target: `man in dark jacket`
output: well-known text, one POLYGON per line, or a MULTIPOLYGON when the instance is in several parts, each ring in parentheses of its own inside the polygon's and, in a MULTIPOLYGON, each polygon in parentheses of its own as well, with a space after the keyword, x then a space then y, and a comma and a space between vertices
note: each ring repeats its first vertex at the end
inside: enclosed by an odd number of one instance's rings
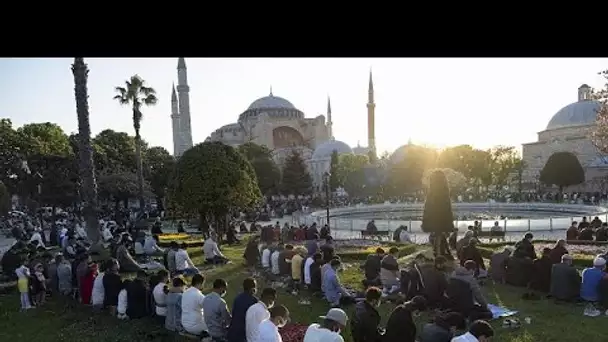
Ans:
POLYGON ((523 239, 515 244, 515 248, 514 257, 519 258, 529 258, 533 260, 537 258, 534 247, 532 243, 533 238, 533 234, 529 233, 526 233, 523 239))
POLYGON ((377 248, 375 254, 370 254, 367 258, 362 268, 363 268, 365 276, 363 283, 365 287, 374 286, 380 286, 381 284, 380 278, 381 262, 383 257, 385 253, 382 248, 377 248))
POLYGON ((322 292, 322 275, 321 268, 323 265, 323 258, 321 253, 315 253, 313 256, 313 262, 310 266, 310 274, 311 282, 309 285, 309 291, 313 294, 322 292))
POLYGON ((131 319, 135 319, 142 318, 148 315, 149 311, 149 292, 145 280, 147 276, 144 271, 137 271, 137 278, 127 285, 126 292, 127 290, 127 309, 126 314, 131 319))
POLYGON ((549 248, 544 248, 542 252, 542 257, 534 261, 534 271, 532 274, 531 285, 534 290, 539 291, 544 293, 548 293, 550 289, 551 277, 551 272, 553 264, 550 257, 551 249, 549 248))
POLYGON ((247 309, 259 301, 255 296, 257 284, 253 278, 246 278, 243 282, 243 292, 234 299, 232 310, 232 318, 228 329, 227 338, 228 341, 239 342, 246 342, 246 327, 245 320, 247 309))
POLYGON ((562 257, 562 262, 552 266, 550 289, 550 293, 553 298, 557 300, 568 301, 572 301, 577 299, 580 292, 581 276, 572 264, 572 256, 568 254, 564 254, 562 257))
POLYGON ((381 317, 376 308, 381 303, 382 292, 379 288, 371 287, 366 290, 365 300, 357 303, 354 314, 351 318, 351 334, 354 342, 382 342, 382 331, 379 326, 380 325, 381 317))
POLYGON ((391 313, 387 322, 386 331, 384 335, 383 342, 416 342, 416 326, 412 317, 412 313, 426 310, 426 306, 427 302, 425 298, 421 296, 416 296, 409 301, 395 307, 395 308, 391 313))
POLYGON ((447 288, 447 280, 445 272, 446 266, 446 259, 442 256, 438 256, 435 260, 435 264, 427 264, 420 268, 422 279, 424 286, 422 293, 427 301, 428 306, 434 308, 441 308, 445 306, 446 302, 445 292, 447 288))

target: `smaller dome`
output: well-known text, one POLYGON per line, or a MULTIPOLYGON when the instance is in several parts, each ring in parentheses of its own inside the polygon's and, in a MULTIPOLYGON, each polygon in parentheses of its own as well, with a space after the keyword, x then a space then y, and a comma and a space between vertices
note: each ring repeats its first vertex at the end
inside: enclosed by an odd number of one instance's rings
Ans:
POLYGON ((545 130, 551 130, 561 128, 587 125, 591 125, 595 123, 597 115, 597 112, 601 106, 599 102, 591 100, 583 100, 569 104, 560 110, 552 117, 545 130))
POLYGON ((330 140, 323 143, 318 146, 315 150, 312 156, 312 159, 316 160, 330 158, 333 153, 333 151, 337 151, 338 154, 351 154, 352 150, 349 145, 341 141, 335 140, 330 140))
POLYGON ((411 148, 415 146, 409 142, 407 143, 409 144, 403 145, 398 148, 391 154, 389 159, 391 163, 396 164, 400 163, 406 159, 408 152, 411 148))
POLYGON ((269 96, 263 97, 256 100, 248 107, 249 110, 254 109, 277 108, 296 109, 294 105, 286 99, 270 94, 269 96))

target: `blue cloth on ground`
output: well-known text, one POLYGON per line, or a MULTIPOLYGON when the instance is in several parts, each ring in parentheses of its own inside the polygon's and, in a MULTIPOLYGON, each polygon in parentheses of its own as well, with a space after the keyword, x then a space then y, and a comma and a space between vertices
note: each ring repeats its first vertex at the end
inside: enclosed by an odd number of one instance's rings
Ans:
POLYGON ((491 304, 488 304, 488 309, 492 312, 493 316, 493 319, 512 316, 518 313, 517 311, 510 310, 506 308, 491 304))

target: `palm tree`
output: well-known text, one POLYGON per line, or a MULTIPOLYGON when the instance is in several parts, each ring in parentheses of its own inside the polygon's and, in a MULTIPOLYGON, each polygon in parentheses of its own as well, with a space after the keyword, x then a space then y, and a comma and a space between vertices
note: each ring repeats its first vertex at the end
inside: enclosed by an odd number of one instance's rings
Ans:
POLYGON ((115 91, 119 94, 114 97, 121 105, 132 105, 133 124, 135 132, 135 141, 138 183, 138 187, 140 210, 142 214, 145 206, 144 195, 144 183, 142 162, 141 149, 141 143, 140 128, 142 117, 141 109, 143 105, 148 106, 154 106, 157 102, 156 92, 153 88, 145 86, 145 81, 137 75, 133 75, 129 80, 125 81, 125 87, 115 87, 115 91))
POLYGON ((95 176, 95 166, 93 160, 93 151, 91 146, 87 82, 89 70, 83 59, 76 57, 72 66, 72 72, 74 77, 75 91, 75 96, 79 131, 78 136, 79 147, 78 151, 79 156, 78 160, 80 173, 80 177, 82 184, 82 192, 85 203, 84 211, 88 237, 94 242, 98 241, 99 237, 99 229, 96 211, 97 207, 97 186, 95 176))

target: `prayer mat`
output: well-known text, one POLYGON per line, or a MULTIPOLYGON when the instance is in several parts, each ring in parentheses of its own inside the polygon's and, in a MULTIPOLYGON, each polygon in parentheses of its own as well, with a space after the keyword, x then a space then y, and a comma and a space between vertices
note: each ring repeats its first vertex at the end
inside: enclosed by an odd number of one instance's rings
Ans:
POLYGON ((492 312, 493 316, 493 319, 495 319, 512 316, 518 313, 518 311, 514 311, 506 308, 491 304, 488 304, 488 309, 492 312))
POLYGON ((280 329, 280 333, 283 340, 283 342, 299 342, 303 341, 308 326, 294 323, 293 324, 289 324, 284 327, 280 329))

